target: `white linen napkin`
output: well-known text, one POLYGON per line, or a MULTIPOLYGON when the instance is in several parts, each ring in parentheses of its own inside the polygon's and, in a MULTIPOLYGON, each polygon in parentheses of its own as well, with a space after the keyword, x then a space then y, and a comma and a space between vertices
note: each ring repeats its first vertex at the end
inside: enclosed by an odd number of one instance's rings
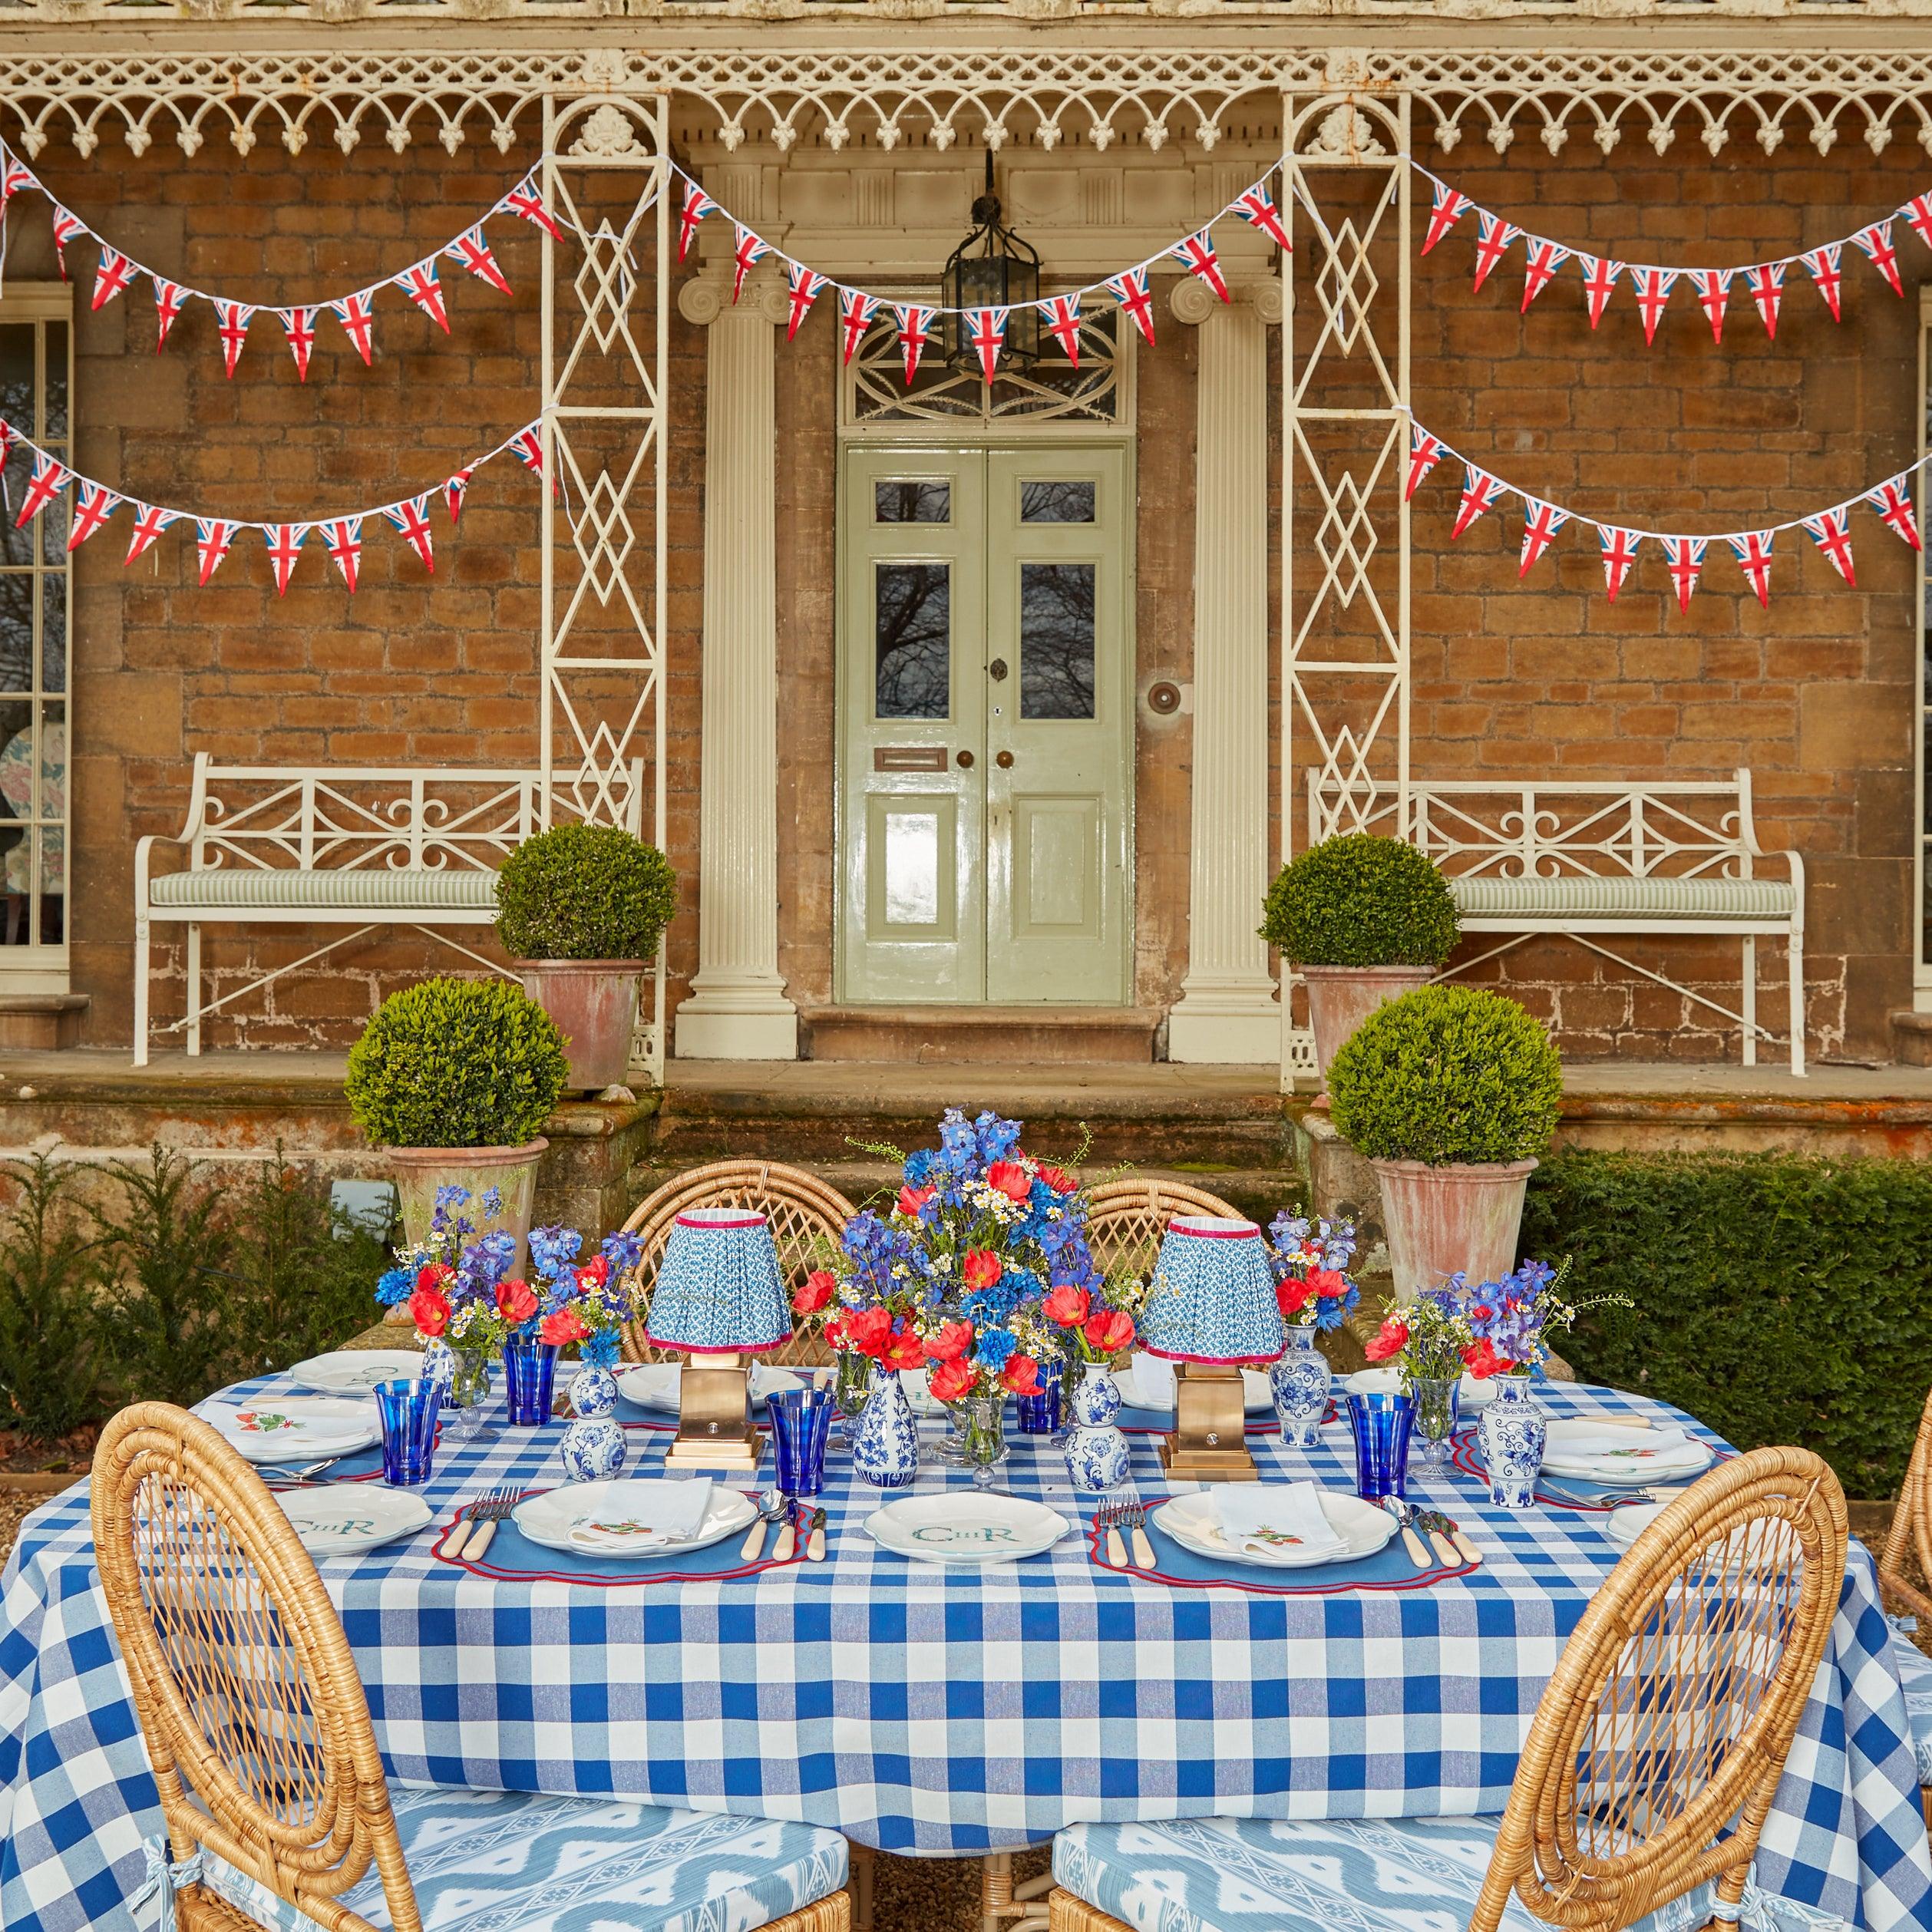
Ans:
POLYGON ((1177 1403, 1176 1365, 1166 1359, 1140 1352, 1131 1358, 1131 1390, 1123 1392, 1134 1406, 1158 1411, 1173 1411, 1177 1403))
POLYGON ((1618 1465, 1682 1462, 1695 1453, 1690 1439, 1681 1426, 1665 1425, 1641 1431, 1607 1424, 1598 1427, 1590 1422, 1582 1422, 1555 1432, 1548 1445, 1566 1459, 1614 1460, 1618 1465))
POLYGON ((1287 1484, 1222 1485, 1213 1491, 1217 1521, 1224 1539, 1236 1547, 1269 1556, 1296 1546, 1310 1555, 1341 1554, 1347 1543, 1333 1527, 1323 1508, 1316 1484, 1303 1480, 1287 1484))
POLYGON ((690 1539, 704 1521, 713 1487, 712 1478, 649 1480, 625 1483, 619 1494, 606 1498, 598 1514, 571 1525, 569 1540, 573 1547, 593 1554, 616 1554, 661 1548, 690 1539))

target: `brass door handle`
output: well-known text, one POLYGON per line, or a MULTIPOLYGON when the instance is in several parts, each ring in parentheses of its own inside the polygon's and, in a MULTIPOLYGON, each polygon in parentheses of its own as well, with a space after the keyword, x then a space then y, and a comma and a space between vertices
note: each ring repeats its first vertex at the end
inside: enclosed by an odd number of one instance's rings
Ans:
POLYGON ((995 762, 998 767, 1002 769, 1010 769, 1014 763, 1014 755, 1010 751, 1002 750, 996 755, 995 762))
POLYGON ((962 749, 956 753, 956 764, 961 769, 969 769, 974 765, 974 754, 969 750, 962 749))

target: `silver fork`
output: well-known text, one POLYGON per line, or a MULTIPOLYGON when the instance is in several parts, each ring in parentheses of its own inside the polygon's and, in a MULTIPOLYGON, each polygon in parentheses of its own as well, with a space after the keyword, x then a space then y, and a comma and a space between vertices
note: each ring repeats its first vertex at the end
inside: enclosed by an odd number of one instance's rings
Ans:
POLYGON ((1573 1507, 1609 1509, 1625 1504, 1654 1503, 1665 1499, 1647 1488, 1618 1491, 1597 1496, 1588 1496, 1539 1476, 1536 1486, 1552 1499, 1573 1507))
POLYGON ((1154 1552, 1145 1528, 1145 1507, 1137 1497, 1119 1506, 1129 1535, 1134 1566, 1150 1570, 1155 1566, 1154 1552))
POLYGON ((1103 1532, 1109 1562, 1118 1569, 1128 1566, 1128 1554, 1122 1534, 1123 1505, 1117 1501, 1104 1502, 1095 1510, 1095 1526, 1103 1532))
POLYGON ((493 1537, 496 1524, 508 1517, 514 1506, 521 1501, 524 1492, 500 1486, 491 1491, 471 1508, 465 1523, 449 1545, 447 1553, 451 1557, 480 1558, 493 1537))

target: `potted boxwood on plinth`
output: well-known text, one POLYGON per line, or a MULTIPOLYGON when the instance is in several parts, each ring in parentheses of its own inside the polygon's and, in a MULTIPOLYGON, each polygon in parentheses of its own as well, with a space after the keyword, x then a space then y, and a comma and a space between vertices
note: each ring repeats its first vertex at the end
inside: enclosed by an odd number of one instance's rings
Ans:
POLYGON ((626 1080, 636 1015, 639 977, 649 965, 676 906, 676 877, 662 852, 618 827, 572 823, 539 834, 510 852, 497 875, 496 931, 530 997, 542 1005, 563 1035, 569 1060, 568 1087, 595 1091, 626 1080))
POLYGON ((1403 840, 1352 833, 1329 839, 1300 854, 1278 874, 1267 897, 1261 935, 1299 970, 1306 983, 1319 1072, 1324 1084, 1338 1049, 1376 1009, 1427 983, 1441 967, 1460 936, 1459 920, 1449 885, 1427 855, 1403 840))
POLYGON ((1541 1025, 1512 1000, 1482 989, 1438 985, 1415 990, 1374 1012, 1336 1053, 1329 1077, 1335 1128, 1369 1161, 1378 1178, 1396 1296, 1405 1302, 1460 1270, 1474 1283, 1501 1280, 1513 1267, 1527 1177, 1551 1139, 1562 1092, 1560 1058, 1541 1025))
POLYGON ((507 1273, 522 1275, 538 1164, 549 1142, 538 1132, 564 1090, 566 1064, 562 1039, 550 1018, 519 989, 504 981, 434 978, 391 995, 372 1017, 348 1057, 346 1093, 354 1118, 372 1145, 388 1150, 408 1242, 428 1240, 439 1189, 467 1189, 476 1233, 501 1228, 515 1235, 517 1253, 507 1273))

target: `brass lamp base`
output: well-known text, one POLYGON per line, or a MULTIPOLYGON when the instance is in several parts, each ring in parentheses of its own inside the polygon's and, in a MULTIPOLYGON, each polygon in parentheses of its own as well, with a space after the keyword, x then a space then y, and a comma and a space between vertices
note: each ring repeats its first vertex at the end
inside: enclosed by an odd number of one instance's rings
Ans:
POLYGON ((750 1470, 755 1469, 763 1454, 764 1437, 748 1420, 748 1372, 737 1354, 687 1359, 681 1374, 679 1430, 665 1455, 666 1466, 750 1470))
POLYGON ((1245 1442, 1245 1395, 1240 1369, 1230 1365, 1184 1362, 1177 1366, 1175 1429, 1158 1445, 1162 1467, 1171 1478, 1200 1482, 1258 1481, 1258 1471, 1245 1442))

